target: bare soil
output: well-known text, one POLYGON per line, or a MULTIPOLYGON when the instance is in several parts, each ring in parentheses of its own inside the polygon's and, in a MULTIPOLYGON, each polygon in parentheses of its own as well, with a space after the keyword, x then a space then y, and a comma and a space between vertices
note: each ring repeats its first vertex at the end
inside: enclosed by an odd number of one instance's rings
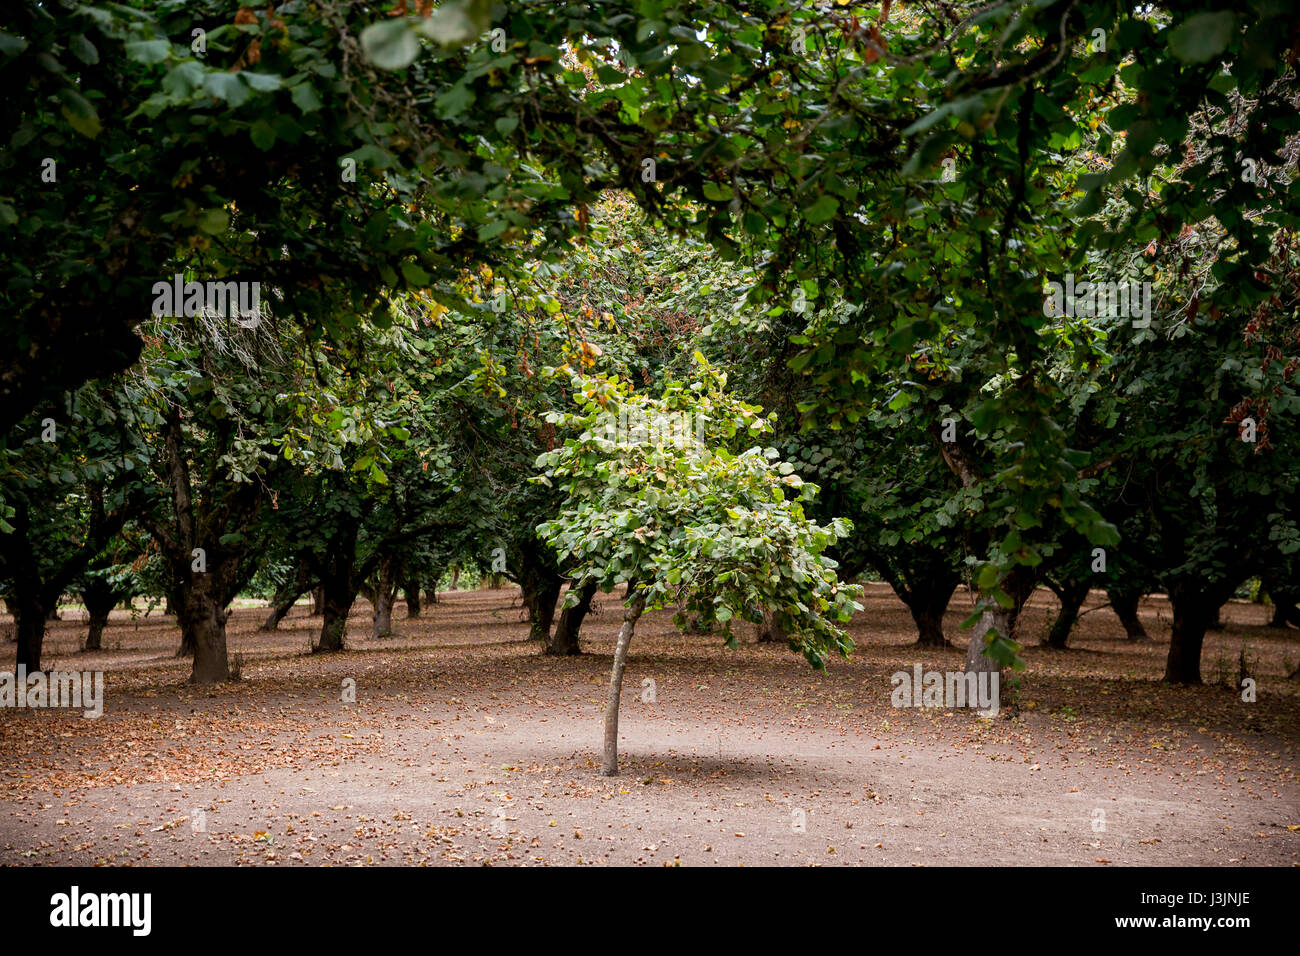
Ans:
MULTIPOLYGON (((960 670, 962 650, 916 648, 911 618, 886 586, 868 584, 866 606, 851 628, 858 650, 819 673, 784 646, 755 643, 752 631, 733 652, 715 635, 679 634, 666 611, 645 615, 633 643, 623 694, 620 776, 598 777, 603 708, 620 601, 609 594, 583 630, 583 657, 550 659, 529 641, 516 590, 447 592, 416 621, 395 616, 396 638, 369 640, 369 606, 359 605, 350 622, 349 651, 330 656, 306 653, 321 620, 297 606, 275 634, 257 632, 267 610, 250 606, 232 613, 229 649, 242 660, 242 681, 212 689, 186 686, 190 662, 173 657, 180 638, 173 619, 115 612, 101 653, 81 653, 85 612, 67 608, 48 636, 45 663, 56 670, 106 670, 105 714, 99 720, 62 710, 0 710, 0 862, 10 865, 110 864, 333 865, 383 864, 867 865, 1300 865, 1300 780, 1297 775, 1300 681, 1285 680, 1300 658, 1300 632, 1268 629, 1266 608, 1239 602, 1224 609, 1225 630, 1210 634, 1202 660, 1206 687, 1176 688, 1161 684, 1170 612, 1162 598, 1145 600, 1141 614, 1154 642, 1131 644, 1100 593, 1093 595, 1066 652, 1032 645, 1045 635, 1056 606, 1050 592, 1036 594, 1021 623, 1027 669, 991 721, 961 710, 892 707, 890 675, 920 662, 925 670, 960 670), (1243 649, 1259 698, 1245 703, 1238 686, 1243 649), (341 688, 354 679, 356 703, 343 703, 341 688)), ((959 591, 947 620, 948 637, 961 640, 970 598, 959 591)))

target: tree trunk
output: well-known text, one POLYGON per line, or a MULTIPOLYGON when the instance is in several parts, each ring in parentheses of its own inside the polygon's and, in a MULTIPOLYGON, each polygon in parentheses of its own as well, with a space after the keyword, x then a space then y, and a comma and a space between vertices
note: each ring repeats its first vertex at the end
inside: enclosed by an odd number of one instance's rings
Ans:
POLYGON ((1168 591, 1173 613, 1173 625, 1164 681, 1168 683, 1198 685, 1202 683, 1200 660, 1204 638, 1215 617, 1221 603, 1209 599, 1197 585, 1171 586, 1168 591))
POLYGON ((758 643, 788 643, 788 634, 778 620, 774 611, 764 608, 762 621, 757 639, 758 643))
POLYGON ((1151 641, 1138 615, 1139 602, 1142 596, 1141 591, 1125 591, 1113 589, 1109 589, 1107 593, 1112 609, 1120 621, 1126 632, 1127 639, 1131 641, 1151 641))
POLYGON ((1013 612, 997 604, 988 598, 988 602, 979 620, 974 627, 968 647, 965 669, 967 673, 1001 672, 1001 664, 984 654, 986 644, 985 639, 991 630, 995 630, 1004 638, 1008 637, 1012 626, 1013 612))
POLYGON ((604 749, 601 776, 615 776, 618 771, 618 725, 621 688, 628 650, 636 624, 644 609, 646 601, 644 592, 638 592, 625 611, 623 623, 619 633, 611 672, 609 694, 604 727, 604 749))
POLYGON ((311 605, 310 616, 321 616, 324 612, 324 588, 319 586, 311 590, 311 605))
POLYGON ((196 575, 180 604, 178 616, 183 638, 183 646, 193 646, 194 662, 189 684, 211 684, 229 681, 230 677, 225 627, 227 612, 215 593, 215 585, 210 572, 196 575))
POLYGON ((45 619, 47 622, 52 621, 57 621, 61 620, 58 609, 57 604, 50 606, 46 612, 45 619))
POLYGON ((913 584, 904 595, 895 588, 906 604, 918 630, 917 646, 930 647, 944 647, 948 645, 943 629, 944 615, 960 580, 959 575, 953 574, 947 577, 931 577, 913 584))
POLYGON ((1085 582, 1067 582, 1056 592, 1061 606, 1051 628, 1046 642, 1047 646, 1057 649, 1066 649, 1071 632, 1089 592, 1089 585, 1085 582))
POLYGON ((555 609, 563 583, 561 579, 548 577, 539 582, 534 592, 530 610, 531 625, 529 639, 541 641, 544 645, 548 642, 554 617, 555 609))
POLYGON ((318 643, 313 649, 314 653, 343 651, 348 616, 355 601, 357 591, 345 582, 339 581, 326 584, 323 605, 323 621, 318 643))
POLYGON ((590 610, 591 604, 597 591, 597 582, 593 579, 589 579, 581 587, 577 603, 562 610, 552 636, 548 639, 545 649, 546 654, 560 656, 581 654, 579 638, 582 624, 590 610))
POLYGON ((418 578, 409 577, 402 583, 402 590, 407 608, 406 619, 419 619, 421 612, 421 599, 418 578))
POLYGON ((270 612, 261 627, 261 631, 276 631, 281 621, 293 607, 303 592, 295 588, 291 594, 289 590, 283 590, 273 598, 273 602, 270 612))
POLYGON ((108 622, 111 610, 118 602, 118 595, 111 585, 101 578, 92 578, 82 590, 81 595, 89 615, 89 628, 84 647, 86 651, 102 650, 102 636, 108 622))
POLYGON ((17 641, 16 666, 24 666, 29 674, 39 671, 46 623, 46 610, 42 605, 38 597, 20 592, 12 604, 15 620, 15 629, 17 641))
POLYGON ((367 594, 372 603, 372 639, 388 638, 392 636, 392 612, 397 593, 400 559, 395 555, 390 555, 381 559, 378 563, 373 591, 367 594))

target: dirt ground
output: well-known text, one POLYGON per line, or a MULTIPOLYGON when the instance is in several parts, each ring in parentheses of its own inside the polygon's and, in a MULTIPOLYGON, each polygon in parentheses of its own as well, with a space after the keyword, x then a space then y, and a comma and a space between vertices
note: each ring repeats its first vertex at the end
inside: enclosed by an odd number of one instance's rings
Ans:
MULTIPOLYGON (((679 635, 665 611, 645 616, 633 644, 623 692, 619 777, 597 776, 604 702, 620 602, 608 594, 583 631, 583 657, 548 659, 528 640, 516 590, 446 593, 417 620, 395 620, 398 637, 370 640, 368 606, 359 606, 350 623, 349 651, 335 655, 306 654, 320 621, 300 605, 273 634, 258 633, 265 609, 237 608, 230 621, 230 648, 242 661, 242 682, 215 688, 188 688, 173 619, 116 612, 101 653, 81 653, 84 612, 67 608, 47 638, 45 665, 62 670, 106 670, 105 715, 87 720, 79 712, 0 710, 0 862, 10 865, 100 864, 881 865, 1300 865, 1300 780, 1297 775, 1300 681, 1284 680, 1300 658, 1300 632, 1267 629, 1264 607, 1233 603, 1203 652, 1204 688, 1160 685, 1171 617, 1166 600, 1148 598, 1141 612, 1154 643, 1133 645, 1096 593, 1065 652, 1031 645, 1046 632, 1056 602, 1041 591, 1026 611, 1021 635, 1029 668, 990 721, 960 710, 892 707, 890 674, 909 668, 960 670, 963 652, 915 648, 911 619, 886 586, 868 584, 866 606, 851 628, 858 650, 819 674, 784 646, 757 644, 747 631, 737 652, 725 649, 717 635, 679 635), (1237 681, 1243 648, 1259 697, 1251 704, 1224 684, 1237 681), (343 703, 341 687, 354 679, 356 703, 343 703)), ((949 636, 960 639, 971 599, 959 591, 946 622, 949 636)))

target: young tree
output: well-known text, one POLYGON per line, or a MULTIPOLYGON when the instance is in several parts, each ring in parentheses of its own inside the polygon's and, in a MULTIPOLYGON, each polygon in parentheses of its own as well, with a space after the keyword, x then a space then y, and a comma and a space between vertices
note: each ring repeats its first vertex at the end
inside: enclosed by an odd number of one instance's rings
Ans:
POLYGON ((539 532, 575 570, 574 575, 608 589, 626 582, 630 588, 613 660, 605 721, 602 775, 617 774, 618 715, 622 680, 637 621, 646 609, 677 605, 676 623, 681 627, 691 612, 722 628, 729 646, 736 647, 732 619, 761 620, 757 608, 769 608, 787 635, 789 644, 819 670, 833 652, 847 657, 853 643, 837 623, 850 620, 862 588, 841 583, 825 550, 850 530, 841 518, 821 527, 807 519, 802 503, 814 498, 817 486, 804 482, 774 449, 752 445, 771 429, 757 409, 725 394, 726 377, 697 354, 698 379, 689 386, 670 381, 660 399, 647 398, 613 378, 586 377, 565 369, 581 412, 551 414, 554 421, 578 433, 561 447, 538 457, 542 483, 558 482, 566 497, 560 516, 539 526, 539 532), (698 430, 681 430, 686 420, 699 422, 698 430))

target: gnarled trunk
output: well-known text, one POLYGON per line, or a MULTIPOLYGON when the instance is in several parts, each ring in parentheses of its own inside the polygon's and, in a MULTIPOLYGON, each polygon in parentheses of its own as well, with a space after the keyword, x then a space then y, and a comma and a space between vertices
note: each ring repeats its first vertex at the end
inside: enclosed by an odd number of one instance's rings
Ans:
POLYGON ((561 579, 548 577, 540 581, 533 592, 530 609, 530 619, 531 623, 529 639, 541 641, 544 645, 548 641, 554 619, 555 608, 560 594, 562 583, 561 579))
POLYGON ((904 593, 895 588, 906 604, 918 630, 917 646, 930 647, 945 647, 948 643, 943 630, 943 617, 960 580, 960 576, 954 573, 946 576, 931 576, 913 581, 904 593))
POLYGON ((759 628, 757 643, 788 643, 788 637, 787 633, 777 618, 776 613, 769 609, 764 609, 762 623, 759 628))
POLYGON ((324 604, 322 628, 316 645, 313 649, 313 653, 342 651, 346 637, 347 619, 355 599, 355 592, 332 591, 327 588, 324 604))
POLYGON ((597 581, 589 579, 581 586, 577 602, 573 605, 562 609, 554 630, 545 647, 545 653, 549 655, 577 655, 581 653, 579 641, 580 629, 590 610, 592 601, 597 591, 597 581))
POLYGON ((392 636, 392 612, 396 597, 399 558, 395 555, 389 555, 378 561, 374 587, 365 589, 366 595, 372 602, 372 624, 371 639, 378 639, 392 636))
POLYGON ((407 577, 402 584, 401 589, 404 596, 407 609, 406 619, 419 619, 422 610, 421 605, 420 589, 418 579, 414 577, 407 577))
POLYGON ((1089 585, 1085 582, 1068 582, 1053 589, 1059 599, 1061 606, 1049 632, 1046 645, 1058 649, 1066 648, 1070 634, 1089 592, 1089 585))
POLYGON ((611 672, 609 692, 604 728, 604 749, 601 776, 615 776, 618 771, 618 725, 621 688, 629 647, 637 621, 644 610, 646 599, 644 591, 636 593, 625 611, 623 622, 618 635, 611 672))
POLYGON ((1151 641, 1138 615, 1138 608, 1142 595, 1140 591, 1117 590, 1112 588, 1108 590, 1108 596, 1112 609, 1120 621, 1125 630, 1127 639, 1131 641, 1151 641))
POLYGON ((986 639, 991 631, 995 631, 1004 638, 1008 638, 1013 626, 1014 615, 1012 610, 1001 607, 990 598, 981 595, 981 599, 986 601, 985 609, 973 629, 968 647, 965 669, 967 673, 1001 672, 1001 664, 985 654, 986 639))
POLYGON ((1170 586, 1168 591, 1173 613, 1173 624, 1164 682, 1176 684, 1202 684, 1200 659, 1205 635, 1215 619, 1222 602, 1206 592, 1197 582, 1170 586))
POLYGON ((87 609, 89 617, 89 625, 87 637, 84 646, 84 650, 93 651, 102 649, 102 637, 108 622, 110 613, 119 600, 119 595, 109 583, 100 578, 91 578, 81 592, 82 600, 87 609))
POLYGON ((230 677, 225 626, 228 615, 216 591, 216 587, 209 574, 203 573, 195 576, 178 608, 178 620, 182 631, 183 645, 193 647, 194 662, 189 684, 211 684, 229 681, 230 677))

